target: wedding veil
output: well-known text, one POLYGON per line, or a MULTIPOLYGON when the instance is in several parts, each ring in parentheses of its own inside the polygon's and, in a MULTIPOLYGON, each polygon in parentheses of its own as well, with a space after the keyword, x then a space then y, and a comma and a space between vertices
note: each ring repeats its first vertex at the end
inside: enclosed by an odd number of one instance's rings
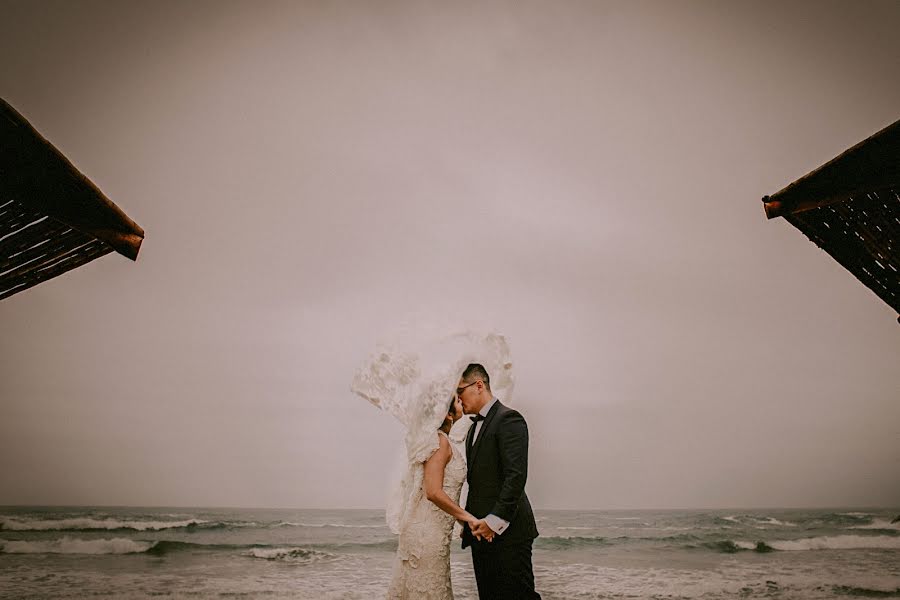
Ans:
MULTIPOLYGON (((459 379, 466 366, 471 363, 481 363, 489 373, 491 390, 496 396, 509 403, 513 389, 512 364, 508 345, 504 336, 494 333, 464 332, 432 338, 428 340, 416 340, 411 336, 381 345, 355 375, 351 387, 353 392, 397 418, 407 428, 405 437, 407 466, 401 483, 392 490, 386 509, 387 524, 394 533, 399 533, 405 525, 407 514, 422 494, 423 464, 439 446, 438 430, 446 416, 459 379)), ((459 424, 463 435, 471 422, 463 418, 459 424)))

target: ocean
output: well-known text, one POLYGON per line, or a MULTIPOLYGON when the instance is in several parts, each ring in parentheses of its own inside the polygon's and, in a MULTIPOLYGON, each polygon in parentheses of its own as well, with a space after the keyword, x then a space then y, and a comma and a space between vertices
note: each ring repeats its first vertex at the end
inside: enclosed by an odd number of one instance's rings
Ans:
MULTIPOLYGON (((391 572, 396 540, 385 525, 383 510, 356 510, 62 507, 0 507, 0 598, 216 598, 375 599, 383 597, 391 572)), ((900 523, 892 523, 900 509, 589 511, 535 510, 541 535, 534 545, 535 584, 545 600, 610 598, 659 599, 783 598, 787 599, 864 598, 900 598, 900 523)), ((451 557, 453 588, 458 599, 477 599, 469 554, 455 540, 451 557)))

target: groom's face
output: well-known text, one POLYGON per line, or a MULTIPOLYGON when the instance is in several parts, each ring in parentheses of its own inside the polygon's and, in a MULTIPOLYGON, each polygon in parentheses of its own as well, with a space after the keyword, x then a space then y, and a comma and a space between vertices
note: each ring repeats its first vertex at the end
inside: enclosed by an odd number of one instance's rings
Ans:
POLYGON ((480 410, 481 406, 480 400, 484 389, 482 380, 477 380, 474 382, 467 382, 461 379, 458 384, 457 389, 457 394, 462 404, 464 413, 469 414, 475 414, 480 410))

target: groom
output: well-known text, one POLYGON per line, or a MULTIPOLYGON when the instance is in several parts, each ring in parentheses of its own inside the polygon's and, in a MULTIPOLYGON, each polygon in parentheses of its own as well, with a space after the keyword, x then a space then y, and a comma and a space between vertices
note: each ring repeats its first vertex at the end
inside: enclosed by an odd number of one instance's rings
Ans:
POLYGON ((469 430, 466 443, 468 494, 466 510, 480 519, 472 530, 466 523, 462 533, 462 549, 471 546, 477 586, 480 600, 510 600, 541 599, 535 591, 532 564, 532 544, 538 533, 530 504, 524 490, 527 474, 528 450, 528 432, 525 420, 518 412, 505 406, 492 396, 488 374, 481 364, 470 364, 463 373, 457 391, 465 413, 472 415, 473 425, 469 430))

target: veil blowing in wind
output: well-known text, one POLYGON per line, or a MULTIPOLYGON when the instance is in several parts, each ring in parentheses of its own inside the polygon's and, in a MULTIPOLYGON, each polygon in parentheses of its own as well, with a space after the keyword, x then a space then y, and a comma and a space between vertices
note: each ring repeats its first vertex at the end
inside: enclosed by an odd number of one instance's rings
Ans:
MULTIPOLYGON (((422 494, 423 464, 438 448, 437 430, 447 415, 448 404, 454 395, 460 375, 469 363, 480 363, 490 369, 492 388, 508 402, 511 398, 514 385, 509 347, 505 337, 496 333, 478 333, 468 331, 417 340, 415 335, 407 335, 389 343, 379 344, 375 351, 354 376, 351 387, 353 392, 397 418, 405 428, 406 464, 402 481, 391 490, 386 509, 387 524, 394 533, 400 533, 406 523, 410 508, 415 506, 422 494)), ((460 419, 451 436, 461 441, 471 423, 470 419, 460 419)))

